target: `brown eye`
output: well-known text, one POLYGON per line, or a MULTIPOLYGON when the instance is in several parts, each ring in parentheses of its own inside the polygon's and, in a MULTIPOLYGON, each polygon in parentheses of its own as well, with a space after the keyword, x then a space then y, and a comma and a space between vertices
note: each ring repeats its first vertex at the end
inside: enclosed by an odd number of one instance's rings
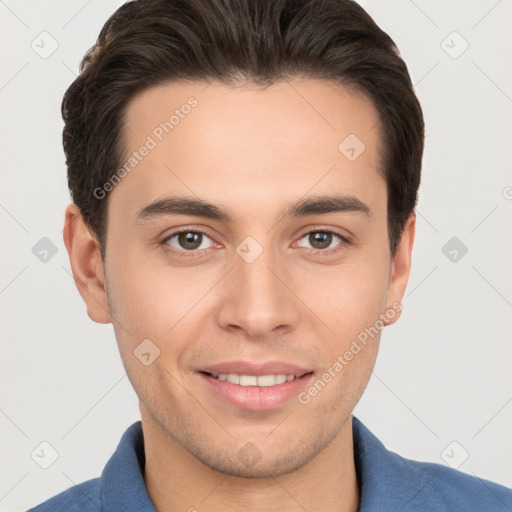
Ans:
POLYGON ((203 232, 194 230, 185 230, 180 232, 176 232, 167 237, 162 243, 170 246, 169 249, 175 252, 179 252, 184 253, 207 249, 213 246, 211 238, 203 232))
POLYGON ((306 240, 306 244, 301 242, 302 247, 308 247, 316 251, 328 253, 335 251, 345 242, 349 243, 343 236, 328 230, 319 230, 306 233, 300 240, 306 240), (333 244, 336 240, 338 238, 338 244, 333 244))
POLYGON ((190 232, 183 232, 177 235, 178 244, 181 246, 179 247, 189 250, 195 250, 199 248, 201 244, 202 240, 202 233, 190 232))
POLYGON ((323 232, 315 232, 309 234, 309 241, 314 249, 323 249, 328 248, 331 243, 333 238, 331 233, 323 232))

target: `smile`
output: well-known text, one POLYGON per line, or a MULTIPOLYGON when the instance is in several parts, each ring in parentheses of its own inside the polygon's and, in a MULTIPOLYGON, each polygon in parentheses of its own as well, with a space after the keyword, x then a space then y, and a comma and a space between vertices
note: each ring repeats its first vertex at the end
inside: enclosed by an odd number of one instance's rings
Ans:
POLYGON ((288 375, 282 374, 253 376, 255 375, 243 375, 231 373, 229 374, 211 374, 212 377, 221 381, 225 381, 242 386, 257 386, 264 387, 277 385, 292 381, 296 378, 295 375, 288 375))
POLYGON ((239 409, 256 412, 276 410, 290 403, 295 404, 298 394, 307 388, 313 376, 313 372, 309 372, 299 376, 291 374, 280 374, 252 375, 232 373, 226 374, 217 374, 202 371, 197 374, 201 379, 211 400, 219 401, 239 409))

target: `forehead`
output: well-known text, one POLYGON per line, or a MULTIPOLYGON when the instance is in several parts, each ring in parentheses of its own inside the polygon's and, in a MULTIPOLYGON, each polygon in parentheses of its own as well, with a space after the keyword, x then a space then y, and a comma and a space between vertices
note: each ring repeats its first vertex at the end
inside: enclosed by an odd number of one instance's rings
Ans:
POLYGON ((111 194, 110 201, 121 202, 124 209, 133 210, 170 193, 199 197, 214 203, 228 204, 235 209, 240 206, 240 214, 253 215, 270 207, 272 203, 291 203, 311 192, 316 195, 334 192, 364 197, 364 202, 375 202, 383 192, 385 184, 380 174, 378 116, 373 104, 364 96, 329 82, 310 80, 291 80, 274 83, 271 87, 243 86, 234 87, 214 82, 208 85, 195 82, 171 83, 151 88, 133 98, 126 109, 124 117, 125 176, 111 194))

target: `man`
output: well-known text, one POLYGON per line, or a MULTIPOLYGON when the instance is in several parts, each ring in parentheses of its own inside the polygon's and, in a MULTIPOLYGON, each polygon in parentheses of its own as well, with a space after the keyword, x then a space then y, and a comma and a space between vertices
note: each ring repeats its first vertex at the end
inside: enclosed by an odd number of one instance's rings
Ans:
POLYGON ((175 511, 294 510, 353 511, 508 510, 512 505, 512 490, 437 464, 413 462, 388 451, 352 413, 369 380, 376 359, 382 327, 397 322, 410 271, 424 135, 423 116, 406 68, 390 39, 354 1, 140 0, 123 5, 107 22, 63 100, 64 142, 73 204, 66 209, 64 236, 76 284, 92 321, 113 324, 124 367, 139 398, 141 420, 128 429, 100 477, 69 489, 32 510, 175 511))

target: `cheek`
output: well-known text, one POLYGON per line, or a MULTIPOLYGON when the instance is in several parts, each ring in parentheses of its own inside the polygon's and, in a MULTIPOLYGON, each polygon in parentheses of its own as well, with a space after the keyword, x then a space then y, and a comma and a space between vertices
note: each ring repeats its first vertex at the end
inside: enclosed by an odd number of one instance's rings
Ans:
MULTIPOLYGON (((183 314, 183 306, 176 291, 162 284, 162 279, 157 279, 150 273, 132 263, 123 267, 118 267, 112 275, 112 291, 110 300, 115 310, 115 321, 114 326, 119 352, 125 369, 132 385, 138 396, 149 407, 155 406, 155 390, 166 388, 175 381, 172 377, 180 379, 173 354, 178 353, 182 349, 178 346, 181 338, 177 336, 181 325, 179 321, 183 314), (134 272, 137 267, 140 271, 134 272)), ((179 388, 173 392, 179 392, 179 388)))
POLYGON ((196 272, 185 269, 173 269, 162 265, 150 266, 145 258, 133 254, 122 258, 122 264, 115 266, 109 274, 109 299, 115 318, 114 326, 121 356, 126 367, 132 369, 138 373, 144 369, 134 353, 142 343, 146 343, 150 351, 158 355, 153 368, 164 366, 174 373, 177 369, 177 358, 193 337, 194 326, 198 323, 193 319, 201 309, 198 299, 207 294, 211 284, 210 279, 196 272))
POLYGON ((330 329, 332 337, 341 343, 349 341, 361 331, 374 324, 384 310, 386 301, 389 269, 385 257, 378 257, 379 252, 375 251, 373 255, 360 253, 355 257, 336 267, 317 269, 314 275, 310 275, 305 279, 300 294, 304 301, 330 329))
POLYGON ((182 283, 178 282, 170 275, 166 277, 167 272, 160 266, 149 266, 147 255, 129 249, 126 243, 126 247, 120 248, 117 253, 111 252, 111 268, 108 273, 111 286, 111 299, 116 311, 116 320, 123 325, 133 338, 155 337, 160 338, 173 326, 181 309, 180 302, 183 292, 182 283))

